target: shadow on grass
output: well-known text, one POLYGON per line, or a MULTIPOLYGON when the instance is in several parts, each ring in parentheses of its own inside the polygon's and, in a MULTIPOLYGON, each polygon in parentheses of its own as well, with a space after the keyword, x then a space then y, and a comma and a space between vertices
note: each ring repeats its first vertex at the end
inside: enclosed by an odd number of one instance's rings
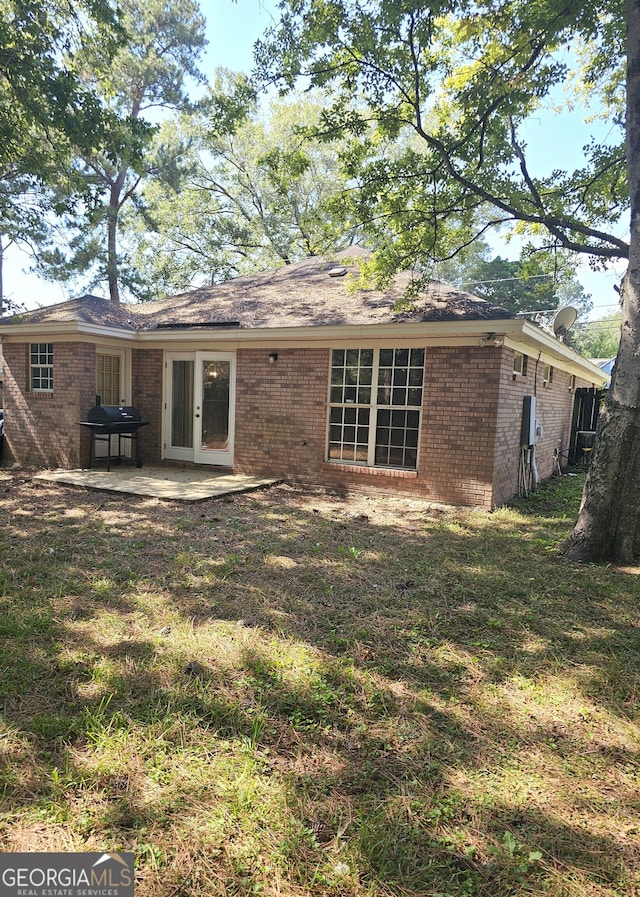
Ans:
POLYGON ((585 895, 633 893, 638 884, 637 831, 638 731, 637 579, 610 569, 569 567, 552 550, 568 529, 568 496, 538 498, 545 513, 429 511, 418 503, 399 504, 395 513, 354 512, 348 500, 303 496, 286 490, 195 507, 59 492, 44 514, 26 485, 8 505, 0 583, 4 735, 0 740, 5 850, 27 849, 44 823, 83 849, 136 849, 142 894, 374 894, 510 895, 515 893, 585 895))

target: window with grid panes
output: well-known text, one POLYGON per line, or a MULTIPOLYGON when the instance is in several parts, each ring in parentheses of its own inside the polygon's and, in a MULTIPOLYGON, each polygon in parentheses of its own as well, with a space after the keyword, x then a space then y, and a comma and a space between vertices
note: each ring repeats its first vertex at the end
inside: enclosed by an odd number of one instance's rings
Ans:
POLYGON ((98 353, 96 356, 96 395, 100 397, 102 405, 120 405, 121 399, 121 357, 118 355, 111 355, 98 353))
POLYGON ((30 387, 32 391, 47 391, 49 392, 53 390, 53 345, 50 343, 34 343, 30 345, 30 387))
POLYGON ((341 349, 332 351, 331 367, 328 456, 329 460, 368 466, 416 469, 423 389, 424 365, 424 349, 341 349))

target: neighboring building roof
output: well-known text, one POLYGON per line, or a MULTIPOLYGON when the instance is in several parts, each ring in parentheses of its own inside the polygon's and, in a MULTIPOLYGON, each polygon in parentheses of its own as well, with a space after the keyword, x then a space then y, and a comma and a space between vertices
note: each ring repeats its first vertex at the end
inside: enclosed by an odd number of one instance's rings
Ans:
POLYGON ((600 368, 606 373, 610 375, 612 374, 613 367, 617 358, 615 357, 606 359, 593 358, 589 360, 600 368))
MULTIPOLYGON (((513 314, 471 294, 437 281, 431 281, 426 290, 407 303, 403 301, 412 277, 407 272, 397 275, 389 287, 382 290, 359 287, 354 279, 360 274, 356 260, 369 254, 353 246, 330 259, 315 257, 284 267, 238 278, 221 284, 194 290, 162 300, 134 305, 115 305, 107 300, 89 296, 30 312, 12 319, 24 323, 80 321, 133 330, 171 329, 191 326, 259 328, 377 324, 400 322, 512 319, 513 314)), ((9 323, 11 319, 1 319, 0 324, 9 323)))

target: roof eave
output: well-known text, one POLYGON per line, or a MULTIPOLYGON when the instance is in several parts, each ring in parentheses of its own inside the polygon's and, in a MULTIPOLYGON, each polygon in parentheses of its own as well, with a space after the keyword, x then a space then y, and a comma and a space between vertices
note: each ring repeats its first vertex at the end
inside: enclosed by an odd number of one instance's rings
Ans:
POLYGON ((131 340, 136 340, 138 331, 115 325, 106 325, 80 321, 43 321, 39 322, 19 322, 0 325, 0 337, 5 336, 9 337, 62 336, 66 335, 73 336, 78 334, 106 338, 115 338, 131 340))
POLYGON ((146 344, 177 342, 191 344, 214 339, 239 346, 267 342, 273 345, 301 344, 310 340, 336 344, 361 339, 381 340, 386 339, 419 341, 426 346, 435 346, 445 340, 451 344, 467 345, 476 338, 480 341, 490 334, 509 347, 540 356, 547 360, 558 360, 578 375, 599 384, 607 384, 610 378, 596 365, 584 358, 552 335, 522 318, 498 318, 477 320, 388 322, 369 324, 344 324, 277 327, 204 328, 184 329, 138 330, 78 321, 17 323, 0 325, 0 336, 14 337, 82 337, 111 338, 146 344))
POLYGON ((141 342, 156 343, 175 340, 184 343, 196 343, 208 338, 221 338, 238 346, 253 343, 285 345, 309 341, 329 343, 334 345, 359 339, 402 339, 428 346, 436 346, 446 340, 448 344, 468 345, 475 338, 482 342, 489 334, 509 347, 539 355, 546 360, 558 360, 578 375, 593 382, 606 385, 610 378, 601 369, 550 334, 522 318, 499 318, 495 319, 419 322, 414 321, 367 324, 356 324, 226 329, 222 331, 211 328, 199 328, 193 331, 183 329, 139 331, 138 337, 141 342))
MULTIPOLYGON (((545 359, 559 359, 569 366, 578 367, 583 371, 590 373, 592 381, 606 385, 610 382, 610 376, 590 360, 585 358, 570 347, 536 325, 523 319, 523 325, 521 339, 514 341, 528 347, 532 345, 537 346, 545 359)), ((517 344, 515 348, 522 349, 517 344)), ((585 376, 581 372, 579 376, 585 376)))

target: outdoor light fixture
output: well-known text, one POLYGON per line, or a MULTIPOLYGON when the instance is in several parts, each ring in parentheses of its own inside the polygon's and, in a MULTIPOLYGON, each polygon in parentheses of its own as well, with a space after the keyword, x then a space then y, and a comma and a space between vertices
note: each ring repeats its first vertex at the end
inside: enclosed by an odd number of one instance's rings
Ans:
POLYGON ((271 364, 275 363, 277 361, 278 357, 278 353, 274 352, 270 352, 268 356, 269 362, 271 364))

